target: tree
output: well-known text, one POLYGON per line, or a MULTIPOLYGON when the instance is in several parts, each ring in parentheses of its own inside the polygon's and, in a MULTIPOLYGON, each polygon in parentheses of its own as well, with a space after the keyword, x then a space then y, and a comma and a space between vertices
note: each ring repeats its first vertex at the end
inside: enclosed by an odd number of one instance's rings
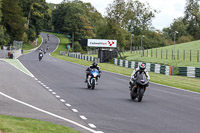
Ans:
POLYGON ((188 33, 194 37, 196 39, 200 39, 200 34, 199 36, 200 30, 200 9, 199 0, 187 0, 186 5, 185 12, 184 21, 185 25, 188 25, 187 29, 188 33))
POLYGON ((11 40, 10 40, 11 42, 15 40, 22 40, 23 35, 24 31, 24 24, 25 22, 23 17, 23 13, 21 7, 19 5, 19 1, 17 0, 3 0, 2 13, 3 13, 2 22, 2 23, 6 29, 7 34, 10 36, 11 40))
POLYGON ((47 28, 51 27, 51 15, 49 9, 48 11, 48 6, 45 1, 46 0, 20 0, 20 5, 23 10, 23 14, 26 19, 26 33, 28 36, 29 40, 33 41, 34 40, 36 39, 44 27, 47 28))
POLYGON ((84 6, 82 6, 82 2, 78 1, 71 1, 73 2, 62 3, 58 8, 53 11, 53 24, 56 30, 69 34, 72 36, 73 33, 75 37, 75 40, 79 41, 83 38, 90 38, 95 36, 93 27, 90 19, 87 15, 85 9, 84 11, 84 6))

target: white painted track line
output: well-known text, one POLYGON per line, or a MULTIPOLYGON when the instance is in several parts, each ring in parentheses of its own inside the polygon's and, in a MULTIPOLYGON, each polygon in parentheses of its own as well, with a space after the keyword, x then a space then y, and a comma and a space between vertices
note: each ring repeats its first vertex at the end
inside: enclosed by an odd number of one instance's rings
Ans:
POLYGON ((5 94, 1 92, 0 91, 0 95, 1 95, 14 101, 29 107, 40 112, 50 115, 57 118, 73 124, 78 126, 93 133, 97 133, 98 132, 92 129, 82 125, 76 122, 66 118, 60 116, 44 110, 36 107, 27 103, 24 102, 16 99, 5 94))

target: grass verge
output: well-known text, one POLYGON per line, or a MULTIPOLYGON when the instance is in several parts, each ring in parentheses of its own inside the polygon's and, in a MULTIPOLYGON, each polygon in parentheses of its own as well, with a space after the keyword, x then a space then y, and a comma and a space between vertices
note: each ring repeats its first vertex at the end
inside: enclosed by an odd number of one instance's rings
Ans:
MULTIPOLYGON (((161 84, 166 85, 183 89, 198 92, 200 92, 200 88, 199 83, 200 83, 200 79, 196 78, 191 78, 180 76, 168 76, 160 74, 152 73, 154 72, 149 72, 149 73, 151 77, 151 82, 153 82, 161 84)), ((67 61, 87 66, 91 65, 92 62, 87 61, 79 59, 59 55, 59 51, 63 51, 63 45, 67 43, 65 42, 69 42, 65 36, 60 34, 53 34, 56 36, 60 39, 60 43, 58 48, 54 53, 50 54, 56 58, 58 58, 67 61)), ((130 76, 133 70, 129 68, 122 67, 107 63, 99 63, 99 67, 100 66, 102 70, 108 71, 121 74, 128 76, 130 76)), ((130 81, 127 81, 127 88, 128 86, 128 82, 130 81)), ((48 33, 51 34, 53 33, 48 33)))
POLYGON ((32 119, 16 117, 0 115, 0 131, 3 133, 81 133, 79 132, 74 130, 66 127, 64 126, 53 124, 49 122, 46 122, 32 119))
POLYGON ((23 47, 22 47, 24 55, 26 53, 32 52, 30 50, 35 48, 39 46, 40 45, 42 41, 42 37, 40 35, 37 42, 37 45, 27 44, 23 44, 23 47))

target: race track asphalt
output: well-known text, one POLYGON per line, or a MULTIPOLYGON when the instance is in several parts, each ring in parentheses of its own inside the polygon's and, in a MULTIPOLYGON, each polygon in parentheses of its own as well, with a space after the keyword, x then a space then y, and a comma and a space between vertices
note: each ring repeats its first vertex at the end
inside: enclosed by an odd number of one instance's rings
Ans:
MULTIPOLYGON (((99 81, 99 85, 93 90, 87 89, 86 84, 84 83, 86 67, 76 64, 58 59, 54 58, 48 53, 54 51, 58 43, 58 38, 50 34, 50 40, 47 44, 43 43, 41 47, 45 48, 48 44, 50 46, 50 50, 44 56, 43 60, 38 62, 38 50, 29 54, 21 56, 19 59, 30 72, 39 80, 48 86, 74 108, 78 110, 76 114, 85 116, 88 120, 82 120, 86 123, 91 123, 97 126, 95 130, 102 131, 105 133, 200 133, 200 94, 180 90, 151 83, 145 94, 143 101, 140 103, 130 100, 128 85, 129 77, 108 72, 103 71, 101 79, 99 81)), ((60 105, 60 103, 52 103, 47 101, 43 101, 51 104, 52 107, 60 105)), ((38 94, 42 95, 42 93, 49 93, 42 89, 42 92, 38 91, 38 94)), ((44 39, 46 38, 46 34, 41 34, 44 39)), ((67 108, 64 112, 68 112, 67 108)))

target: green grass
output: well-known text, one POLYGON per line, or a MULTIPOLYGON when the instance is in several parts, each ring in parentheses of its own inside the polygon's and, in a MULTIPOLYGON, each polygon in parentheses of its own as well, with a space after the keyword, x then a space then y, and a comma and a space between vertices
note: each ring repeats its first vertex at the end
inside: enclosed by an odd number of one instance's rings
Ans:
POLYGON ((0 131, 3 133, 81 133, 79 132, 74 130, 66 127, 64 126, 53 124, 49 122, 46 122, 33 119, 24 118, 8 116, 0 115, 0 131))
POLYGON ((125 52, 124 55, 122 54, 125 58, 126 60, 135 61, 145 62, 162 64, 167 65, 176 66, 174 67, 187 66, 200 67, 200 62, 197 62, 197 52, 199 49, 199 57, 200 55, 200 41, 195 41, 191 42, 185 43, 175 45, 175 52, 176 50, 175 59, 177 60, 172 60, 175 58, 172 58, 172 50, 174 50, 174 45, 163 47, 146 50, 144 52, 144 57, 141 57, 141 51, 136 51, 131 54, 130 52, 125 52), (185 49, 185 60, 183 60, 183 53, 185 49), (191 51, 191 62, 190 59, 190 49, 191 51), (156 55, 156 50, 157 52, 157 58, 156 55), (179 55, 178 53, 177 49, 178 51, 179 49, 179 55), (176 58, 179 57, 179 59, 176 58), (162 54, 162 59, 161 57, 162 54), (162 53, 161 51, 162 49, 162 53), (167 55, 166 53, 167 51, 167 55), (166 58, 167 56, 167 60, 166 58))
MULTIPOLYGON (((180 76, 168 76, 160 74, 158 74, 150 72, 151 82, 153 82, 161 84, 170 86, 179 88, 193 91, 198 92, 200 92, 200 88, 199 83, 200 83, 200 79, 196 78, 191 78, 180 76)), ((79 59, 73 58, 67 56, 63 56, 59 55, 59 51, 63 51, 63 46, 67 41, 64 35, 57 34, 53 34, 60 38, 61 44, 55 52, 51 54, 53 56, 60 59, 71 62, 87 66, 91 65, 92 62, 79 59)), ((128 76, 130 76, 132 73, 133 69, 117 66, 113 64, 105 63, 99 63, 100 68, 103 70, 112 72, 122 74, 128 76)), ((130 81, 127 81, 127 88, 128 86, 128 82, 130 81)), ((51 34, 50 32, 49 34, 51 34)))
POLYGON ((27 54, 27 52, 26 50, 30 50, 35 48, 39 46, 40 45, 42 41, 42 37, 40 35, 38 39, 37 45, 27 44, 23 44, 22 49, 23 49, 25 53, 25 50, 27 54))

